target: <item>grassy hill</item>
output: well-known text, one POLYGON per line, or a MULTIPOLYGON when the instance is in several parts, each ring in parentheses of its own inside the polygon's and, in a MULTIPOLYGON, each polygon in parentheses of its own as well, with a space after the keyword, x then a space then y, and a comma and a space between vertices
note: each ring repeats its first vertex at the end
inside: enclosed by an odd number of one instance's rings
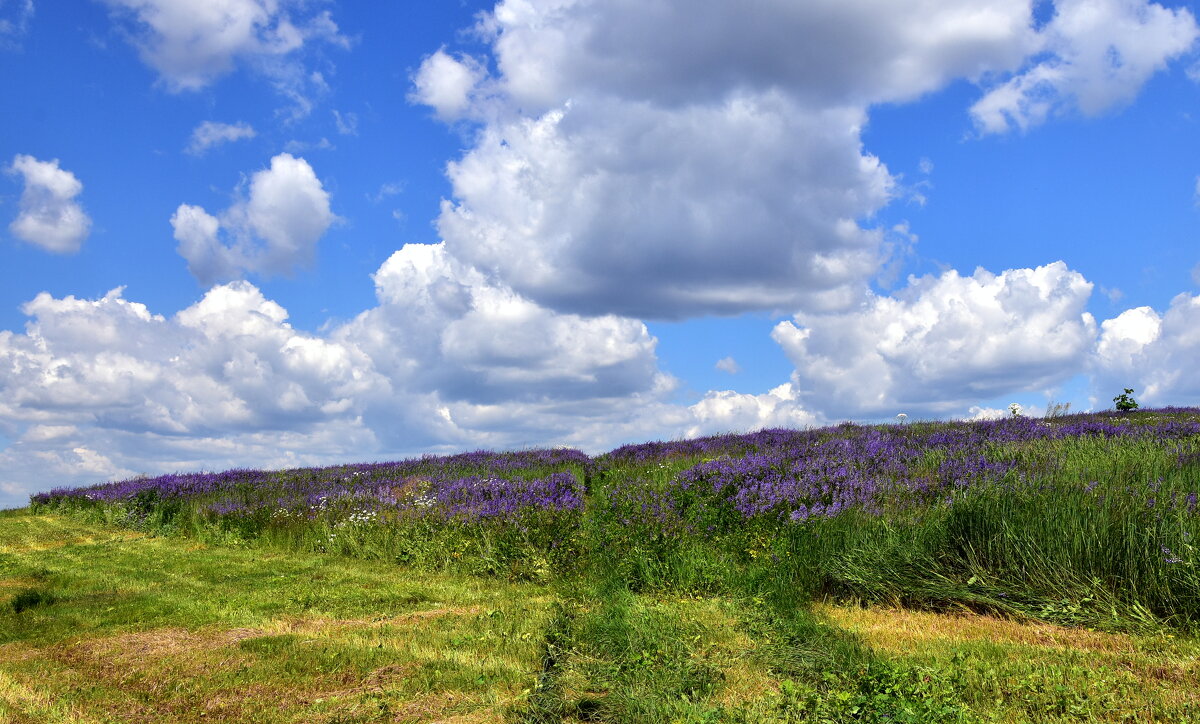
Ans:
POLYGON ((1127 414, 771 432, 629 446, 595 458, 567 450, 484 453, 316 469, 179 474, 38 495, 29 509, 0 515, 0 721, 391 721, 1200 721, 1200 555, 1193 543, 1200 532, 1200 410, 1167 409, 1127 414))

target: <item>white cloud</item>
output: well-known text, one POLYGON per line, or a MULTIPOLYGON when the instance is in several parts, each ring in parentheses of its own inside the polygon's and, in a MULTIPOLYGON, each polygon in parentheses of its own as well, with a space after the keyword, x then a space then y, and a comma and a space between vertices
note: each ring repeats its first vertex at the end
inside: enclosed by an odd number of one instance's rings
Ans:
POLYGON ((803 315, 777 326, 775 336, 797 367, 792 379, 762 395, 716 389, 688 408, 667 402, 678 382, 658 368, 654 340, 640 321, 612 316, 585 317, 553 312, 454 258, 440 245, 405 245, 374 274, 378 305, 318 335, 292 329, 285 309, 245 281, 214 286, 197 303, 167 318, 115 291, 95 300, 40 294, 21 308, 31 318, 23 334, 0 330, 0 432, 13 441, 0 452, 0 505, 18 505, 33 490, 134 474, 244 466, 281 467, 487 447, 568 444, 596 453, 626 442, 775 427, 811 427, 846 418, 964 416, 979 419, 1007 413, 981 404, 980 400, 1016 398, 1032 416, 1041 408, 1024 401, 1089 365, 1099 390, 1133 385, 1146 405, 1200 400, 1200 388, 1189 372, 1200 351, 1200 296, 1180 295, 1163 316, 1141 307, 1104 322, 1100 330, 1083 310, 1091 284, 1062 264, 963 277, 954 272, 910 281, 895 297, 868 297, 855 313, 803 315))
POLYGON ((160 82, 173 92, 193 91, 206 87, 242 63, 266 78, 279 94, 291 101, 292 107, 286 113, 293 119, 304 117, 311 111, 314 97, 328 90, 321 73, 307 69, 299 59, 305 48, 318 40, 347 48, 351 41, 342 35, 328 10, 306 15, 309 4, 300 0, 105 0, 137 49, 143 61, 158 73, 160 82))
POLYGON ((1169 61, 1189 51, 1200 33, 1193 15, 1187 8, 1170 9, 1145 0, 1056 0, 1054 17, 1039 33, 1037 63, 994 88, 972 106, 971 113, 981 133, 1000 133, 1015 129, 1024 130, 1045 121, 1048 117, 1077 109, 1086 115, 1095 115, 1133 100, 1149 77, 1166 66, 1169 61))
POLYGON ((996 420, 1011 416, 1011 410, 978 406, 972 406, 968 408, 968 413, 963 419, 974 421, 987 420, 996 420))
POLYGON ((473 148, 448 168, 454 197, 444 205, 437 225, 449 250, 466 263, 493 271, 520 294, 552 308, 586 314, 614 313, 647 318, 672 318, 755 309, 838 308, 854 301, 884 260, 883 234, 869 219, 893 197, 894 180, 882 163, 862 148, 861 131, 872 103, 912 99, 955 79, 1018 66, 1030 46, 1029 7, 1019 2, 924 2, 920 13, 901 5, 864 1, 816 4, 771 0, 748 10, 736 4, 632 1, 510 0, 483 16, 475 30, 490 43, 496 75, 488 74, 483 60, 439 50, 427 57, 414 77, 413 100, 428 104, 446 121, 466 117, 483 124, 473 148))
POLYGON ((429 105, 443 120, 479 123, 472 147, 447 168, 453 195, 443 205, 437 225, 448 250, 463 262, 496 274, 520 294, 554 310, 667 319, 753 309, 818 311, 847 308, 887 263, 891 249, 872 215, 897 197, 923 202, 926 179, 906 190, 881 162, 862 147, 862 132, 872 105, 909 101, 966 77, 988 90, 973 110, 982 128, 999 131, 1011 121, 1027 125, 1062 105, 1095 113, 1131 99, 1148 77, 1190 46, 1197 31, 1191 13, 1134 0, 1062 0, 1052 21, 1038 29, 1029 2, 924 0, 917 7, 874 0, 820 3, 767 0, 755 4, 570 0, 504 0, 479 18, 474 34, 490 45, 488 56, 471 57, 442 47, 426 57, 413 77, 411 100, 429 105))
POLYGON ((191 155, 201 156, 212 147, 244 139, 254 138, 257 134, 249 124, 242 122, 231 124, 209 121, 204 121, 193 130, 189 144, 185 151, 191 155))
POLYGON ((677 383, 657 368, 654 340, 641 322, 613 317, 586 318, 557 314, 524 299, 449 257, 442 246, 409 245, 396 252, 375 274, 379 305, 319 336, 295 330, 287 322, 287 311, 246 281, 214 286, 196 303, 171 317, 158 315, 115 290, 96 301, 40 294, 22 308, 31 318, 24 334, 0 331, 0 431, 15 441, 0 453, 0 483, 9 494, 0 504, 17 504, 34 489, 144 472, 248 465, 262 467, 365 459, 463 448, 559 444, 587 446, 592 452, 649 435, 675 435, 692 415, 663 401, 677 383))
POLYGON ((798 3, 787 0, 766 0, 751 7, 725 3, 660 2, 565 0, 513 0, 498 3, 494 11, 482 18, 479 30, 492 38, 503 91, 527 107, 552 108, 585 89, 623 98, 680 104, 720 102, 735 87, 749 94, 784 88, 806 104, 825 107, 908 100, 937 89, 956 77, 970 77, 1020 64, 1032 41, 1029 3, 992 0, 971 3, 925 0, 918 8, 873 0, 850 0, 834 3, 798 3))
POLYGON ((1200 359, 1200 297, 1182 293, 1172 300, 1166 312, 1160 315, 1149 307, 1134 308, 1102 323, 1092 370, 1096 404, 1101 407, 1111 406, 1107 398, 1127 387, 1135 388, 1137 399, 1143 404, 1159 405, 1178 404, 1194 404, 1200 400, 1200 378, 1195 374, 1196 360, 1200 359))
POLYGON ((332 150, 336 148, 326 137, 321 137, 318 141, 312 142, 301 141, 293 139, 284 144, 284 150, 289 153, 293 154, 297 154, 312 150, 321 150, 325 151, 332 150))
POLYGON ((297 268, 312 263, 317 242, 336 218, 330 209, 329 197, 309 163, 284 152, 272 158, 270 167, 255 173, 250 180, 248 198, 237 202, 217 218, 200 207, 186 204, 180 205, 171 220, 179 252, 188 262, 189 269, 200 282, 207 285, 237 277, 246 272, 269 274, 290 274, 297 268))
POLYGON ((780 427, 797 429, 814 426, 823 419, 802 407, 792 384, 786 383, 760 395, 748 394, 731 391, 711 391, 701 400, 688 409, 693 420, 686 430, 687 437, 734 432, 746 432, 764 428, 780 427))
POLYGON ((715 369, 726 372, 729 374, 734 375, 740 372, 741 368, 733 357, 728 356, 719 360, 715 365, 715 369))
POLYGON ((7 49, 19 47, 19 41, 27 33, 30 21, 34 14, 34 5, 32 0, 0 0, 0 49, 7 49))
POLYGON ((592 314, 609 312, 642 317, 675 318, 700 313, 845 303, 879 264, 879 232, 862 229, 852 220, 883 205, 889 197, 891 178, 875 157, 861 155, 857 132, 865 117, 854 109, 812 113, 775 94, 766 97, 736 98, 719 105, 669 110, 611 100, 588 105, 579 102, 538 118, 488 126, 471 152, 448 168, 456 199, 444 203, 437 227, 450 250, 465 262, 496 271, 519 292, 553 308, 592 314))
POLYGON ((1084 365, 1096 335, 1096 322, 1084 309, 1093 285, 1060 261, 1034 269, 1009 270, 997 275, 979 269, 969 278, 950 270, 938 277, 910 278, 908 287, 891 297, 868 296, 857 310, 845 313, 797 315, 795 323, 785 321, 776 326, 773 336, 796 367, 791 381, 804 405, 831 418, 889 415, 900 409, 912 414, 943 414, 962 409, 977 401, 1020 390, 1041 390, 1076 373, 1084 365))
POLYGON ((118 288, 99 300, 56 299, 43 292, 22 308, 33 319, 24 335, 0 335, 0 385, 16 411, 8 413, 18 419, 53 424, 90 424, 130 432, 192 435, 228 429, 270 430, 295 428, 324 417, 329 403, 361 396, 380 382, 369 374, 368 362, 355 350, 295 331, 286 322, 286 312, 246 282, 211 288, 200 301, 169 319, 151 313, 144 305, 126 301, 118 288))
POLYGON ((359 420, 365 404, 388 390, 388 382, 372 371, 371 361, 355 348, 294 330, 286 322, 286 312, 246 282, 211 288, 200 301, 169 319, 151 312, 143 305, 125 300, 119 288, 97 300, 57 299, 43 292, 22 308, 32 318, 24 334, 0 333, 0 424, 15 441, 0 453, 0 482, 24 488, 91 482, 110 476, 255 463, 254 457, 262 454, 262 466, 314 459, 349 449, 371 449, 372 435, 359 420))
POLYGON ((17 154, 6 171, 12 175, 22 175, 25 186, 19 202, 18 216, 11 222, 9 229, 17 238, 55 253, 68 254, 78 252, 90 229, 91 220, 75 198, 83 191, 83 185, 72 172, 59 168, 59 160, 41 161, 29 155, 17 154))
POLYGON ((588 318, 554 313, 517 295, 510 288, 490 282, 484 275, 452 258, 442 245, 409 245, 394 253, 374 275, 380 306, 365 312, 339 332, 340 338, 352 340, 369 353, 390 380, 403 380, 406 388, 439 391, 444 399, 485 405, 505 400, 581 400, 597 398, 624 398, 665 384, 657 372, 654 340, 641 322, 610 316, 588 318))
POLYGON ((343 135, 358 135, 358 118, 357 114, 350 112, 344 114, 334 109, 332 112, 338 132, 343 135))
POLYGON ((434 108, 439 118, 450 121, 461 117, 468 109, 471 103, 471 94, 486 75, 486 70, 477 59, 463 55, 458 60, 446 53, 444 49, 440 49, 423 60, 413 79, 414 88, 409 100, 434 108))
POLYGON ((375 194, 367 194, 367 199, 374 203, 378 203, 391 196, 399 195, 405 190, 406 184, 402 182, 389 182, 381 185, 375 194))

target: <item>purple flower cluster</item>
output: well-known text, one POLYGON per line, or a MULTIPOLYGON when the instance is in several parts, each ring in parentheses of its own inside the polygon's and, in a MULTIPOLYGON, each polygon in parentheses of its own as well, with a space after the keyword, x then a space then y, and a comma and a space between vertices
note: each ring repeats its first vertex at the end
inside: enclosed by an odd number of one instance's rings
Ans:
POLYGON ((581 487, 574 475, 566 472, 557 472, 543 478, 529 480, 474 476, 447 481, 431 487, 429 498, 409 499, 404 505, 407 509, 420 511, 424 508, 443 518, 468 521, 495 518, 514 518, 530 511, 566 512, 582 510, 584 504, 581 487))
MULTIPOLYGON (((700 460, 682 471, 665 487, 640 500, 628 493, 610 497, 610 506, 619 521, 655 516, 663 526, 682 524, 693 530, 713 531, 735 527, 742 521, 760 519, 794 523, 835 516, 851 508, 871 515, 922 505, 953 503, 955 493, 1001 482, 1009 488, 1024 484, 1025 474, 1005 452, 1022 443, 1083 437, 1148 438, 1165 445, 1177 440, 1193 444, 1200 435, 1200 423, 1169 418, 1148 423, 1135 423, 1125 416, 1099 414, 1049 421, 1018 417, 985 422, 869 427, 848 424, 813 431, 767 430, 747 435, 723 435, 690 440, 624 446, 604 457, 607 465, 652 471, 654 462, 700 460), (625 502, 634 502, 637 509, 616 510, 625 502)), ((1185 504, 1190 513, 1195 507, 1195 494, 1189 495, 1185 504)), ((1190 414, 1193 410, 1170 410, 1190 414)), ((653 487, 647 478, 642 485, 653 487)))
POLYGON ((477 451, 442 457, 429 456, 394 462, 269 471, 236 469, 217 473, 171 474, 154 477, 142 477, 77 489, 57 489, 33 497, 35 503, 65 502, 107 504, 176 500, 196 503, 201 511, 219 517, 260 516, 291 519, 336 519, 355 516, 363 520, 387 512, 460 521, 520 516, 529 512, 563 513, 583 509, 583 482, 594 466, 591 459, 578 450, 558 449, 500 453, 477 451))
MULTIPOLYGON (((592 479, 601 481, 601 507, 626 524, 658 525, 665 531, 707 533, 754 519, 794 525, 855 510, 870 514, 952 501, 957 494, 1002 481, 1007 486, 1019 485, 1023 474, 1008 451, 1025 443, 1083 437, 1147 439, 1174 451, 1182 467, 1194 459, 1200 434, 1199 410, 1166 410, 1127 415, 1099 413, 1047 420, 1019 417, 984 422, 932 423, 880 426, 843 425, 811 430, 770 429, 744 435, 726 435, 624 446, 594 460, 576 449, 534 450, 504 453, 478 451, 389 462, 274 471, 237 469, 216 473, 182 473, 136 478, 79 489, 57 489, 33 496, 34 503, 117 504, 184 501, 213 516, 375 521, 417 518, 450 521, 513 521, 536 513, 579 520, 592 479)), ((1196 513, 1195 491, 1171 503, 1196 513)))

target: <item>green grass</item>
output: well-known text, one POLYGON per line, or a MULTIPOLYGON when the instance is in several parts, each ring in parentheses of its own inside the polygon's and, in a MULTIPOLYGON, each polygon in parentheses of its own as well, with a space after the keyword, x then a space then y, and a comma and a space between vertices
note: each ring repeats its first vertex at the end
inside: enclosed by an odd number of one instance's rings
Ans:
MULTIPOLYGON (((986 459, 1017 465, 998 479, 917 499, 911 490, 890 498, 879 516, 855 509, 795 525, 771 515, 748 520, 703 486, 681 491, 676 476, 703 460, 695 454, 637 463, 600 459, 589 474, 586 507, 571 516, 469 525, 403 519, 356 522, 328 515, 219 517, 177 503, 89 504, 0 513, 0 721, 255 721, 774 722, 1200 721, 1200 516, 1181 502, 1200 488, 1200 439, 1078 438, 991 445, 986 459), (669 496, 669 515, 655 507, 669 496)), ((1133 426, 1194 419, 1188 412, 1134 413, 1118 420, 1133 426)), ((936 449, 914 462, 909 477, 934 476, 947 457, 936 449)), ((950 426, 923 422, 899 430, 916 441, 950 426)), ((819 432, 829 440, 860 434, 864 428, 838 427, 819 432)))
POLYGON ((460 715, 475 721, 498 720, 520 700, 537 663, 549 607, 547 592, 537 585, 505 583, 460 575, 426 573, 329 556, 207 546, 179 538, 157 538, 53 516, 8 514, 0 519, 0 721, 250 721, 277 722, 422 720, 460 715))
POLYGON ((0 722, 236 721, 257 722, 509 721, 708 722, 834 721, 1186 721, 1200 719, 1200 641, 1179 633, 1116 634, 969 614, 924 613, 901 609, 809 603, 783 588, 760 585, 758 595, 631 591, 614 568, 546 586, 277 549, 218 546, 18 511, 0 516, 0 722))

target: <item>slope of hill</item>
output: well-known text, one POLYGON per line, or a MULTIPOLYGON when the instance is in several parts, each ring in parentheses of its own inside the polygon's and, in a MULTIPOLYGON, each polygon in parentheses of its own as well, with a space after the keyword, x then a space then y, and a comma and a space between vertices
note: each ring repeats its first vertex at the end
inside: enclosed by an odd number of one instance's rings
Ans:
POLYGON ((1200 552, 1200 410, 1166 409, 1130 414, 769 432, 629 446, 594 459, 569 450, 484 453, 318 469, 168 475, 36 496, 30 509, 0 516, 0 714, 16 721, 962 721, 1183 720, 1200 716, 1200 552))

